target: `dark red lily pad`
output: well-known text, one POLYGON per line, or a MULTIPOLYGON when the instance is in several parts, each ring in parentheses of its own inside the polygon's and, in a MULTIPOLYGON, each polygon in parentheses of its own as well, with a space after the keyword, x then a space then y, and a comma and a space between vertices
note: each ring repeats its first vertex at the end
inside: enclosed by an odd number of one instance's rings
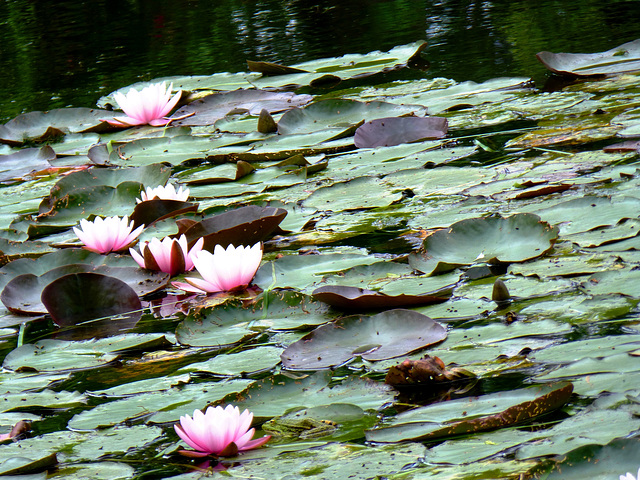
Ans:
POLYGON ((168 274, 161 272, 155 272, 134 267, 111 267, 104 265, 97 266, 89 264, 69 264, 52 269, 39 276, 30 273, 19 275, 10 280, 0 294, 0 299, 7 309, 13 313, 30 315, 37 314, 45 314, 48 310, 41 300, 41 296, 46 286, 65 275, 88 272, 114 277, 130 286, 137 296, 142 296, 166 287, 170 278, 168 274))
POLYGON ((85 272, 66 275, 55 280, 47 285, 42 292, 41 300, 55 323, 61 326, 67 326, 76 325, 91 320, 104 317, 126 314, 137 311, 137 316, 141 316, 141 302, 135 291, 124 282, 116 278, 96 273, 85 272))
POLYGON ((390 146, 420 141, 430 139, 435 139, 444 137, 448 130, 448 122, 446 118, 440 117, 389 117, 376 119, 365 123, 356 130, 354 138, 355 146, 359 148, 367 148, 383 146, 390 146))
POLYGON ((149 226, 155 222, 187 213, 192 212, 197 212, 198 208, 198 203, 185 202, 177 200, 155 199, 138 203, 132 213, 129 219, 134 221, 134 229, 141 225, 149 226))
POLYGON ((270 207, 260 207, 251 205, 229 211, 206 219, 189 227, 185 233, 190 248, 200 237, 204 237, 204 249, 212 251, 217 244, 225 248, 231 244, 235 246, 242 245, 253 245, 268 238, 276 229, 288 213, 285 209, 270 207))
POLYGON ((319 288, 313 291, 312 295, 314 299, 319 300, 334 307, 346 310, 371 310, 385 308, 390 308, 405 307, 440 303, 445 301, 452 296, 453 287, 433 292, 426 293, 422 295, 387 295, 383 293, 356 287, 327 285, 319 288))
POLYGON ((640 39, 620 45, 605 52, 588 54, 556 53, 545 51, 536 54, 537 59, 548 69, 556 74, 575 77, 577 76, 610 75, 622 73, 640 71, 640 39))
POLYGON ((293 370, 316 370, 329 368, 341 365, 356 357, 361 357, 370 361, 375 361, 398 357, 442 341, 446 338, 447 332, 445 327, 426 316, 412 310, 394 309, 370 317, 359 315, 345 317, 321 326, 287 347, 281 355, 283 367, 293 370))

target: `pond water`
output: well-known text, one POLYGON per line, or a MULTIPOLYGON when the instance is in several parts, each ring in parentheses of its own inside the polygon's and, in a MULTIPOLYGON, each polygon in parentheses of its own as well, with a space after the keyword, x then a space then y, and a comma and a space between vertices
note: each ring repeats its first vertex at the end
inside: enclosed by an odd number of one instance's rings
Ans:
POLYGON ((0 122, 23 112, 69 106, 93 106, 100 96, 137 81, 176 75, 205 75, 224 71, 235 72, 246 71, 246 59, 292 64, 313 59, 382 50, 424 39, 429 41, 424 56, 432 66, 423 76, 479 81, 500 76, 527 76, 543 82, 546 72, 534 57, 538 51, 567 52, 599 52, 638 37, 637 20, 640 16, 640 3, 635 1, 565 0, 520 1, 422 0, 356 0, 347 2, 292 0, 240 1, 97 0, 90 2, 33 2, 26 0, 8 0, 0 5, 0 122))
POLYGON ((46 133, 52 115, 35 115, 13 129, 2 129, 0 180, 0 436, 21 421, 32 421, 31 429, 16 442, 0 439, 0 472, 30 473, 28 479, 200 479, 205 468, 216 478, 270 478, 432 480, 522 479, 606 480, 637 469, 640 456, 640 326, 640 183, 637 144, 603 152, 603 147, 640 136, 640 75, 636 73, 576 82, 554 92, 536 88, 552 77, 535 58, 536 52, 600 52, 637 38, 640 2, 544 1, 154 1, 35 2, 12 0, 0 3, 0 120, 34 110, 94 106, 99 97, 137 82, 165 76, 208 75, 196 85, 257 85, 260 89, 213 96, 214 109, 196 101, 182 108, 196 112, 166 127, 84 130, 112 113, 62 109, 55 112, 72 132, 46 133), (140 241, 184 232, 192 245, 203 233, 211 244, 264 242, 264 256, 249 290, 190 297, 166 275, 140 268, 127 252, 98 255, 83 249, 71 227, 92 216, 131 215, 146 226, 140 241), (274 437, 265 447, 216 463, 187 458, 173 427, 180 417, 212 402, 247 407, 274 437), (225 75, 218 72, 246 72, 247 58, 289 65, 312 60, 309 75, 225 75), (191 203, 135 202, 142 189, 169 182, 189 186, 191 203), (421 38, 429 42, 421 54, 429 69, 396 68, 412 59, 421 38), (270 108, 279 130, 262 131, 257 114, 270 108), (331 88, 312 84, 329 70, 343 80, 331 88), (403 136, 425 120, 434 133, 414 139, 403 136), (391 146, 375 146, 376 135, 389 135, 391 146), (366 53, 349 65, 334 57, 366 53), (383 122, 356 128, 366 118, 383 122))

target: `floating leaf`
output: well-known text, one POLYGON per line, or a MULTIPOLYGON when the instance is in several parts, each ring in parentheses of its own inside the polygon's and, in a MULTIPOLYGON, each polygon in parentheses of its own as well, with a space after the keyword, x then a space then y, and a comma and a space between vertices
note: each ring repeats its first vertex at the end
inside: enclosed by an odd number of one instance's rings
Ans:
POLYGON ((295 370, 317 370, 341 365, 358 356, 370 361, 382 360, 397 357, 439 342, 446 338, 446 328, 423 315, 409 310, 396 309, 380 313, 371 317, 361 316, 353 316, 339 319, 318 328, 301 339, 287 347, 281 356, 284 368, 295 370))
POLYGON ((623 44, 604 52, 591 54, 553 53, 545 51, 539 52, 536 56, 541 63, 552 72, 562 75, 574 76, 607 75, 638 71, 640 67, 640 39, 623 44))
POLYGON ((419 408, 397 415, 393 421, 393 425, 366 431, 367 440, 377 442, 396 442, 406 440, 432 440, 506 427, 523 423, 559 408, 567 402, 572 394, 573 387, 570 383, 559 386, 530 388, 475 397, 463 398, 419 408))
POLYGON ((406 307, 414 305, 423 305, 444 302, 450 297, 453 289, 448 289, 417 295, 388 295, 383 293, 356 287, 327 285, 319 288, 313 291, 312 295, 316 299, 338 308, 350 310, 369 310, 385 308, 389 308, 406 307))
POLYGON ((216 93, 194 101, 187 105, 182 107, 173 114, 174 118, 189 116, 181 120, 174 121, 173 125, 186 126, 209 125, 231 113, 245 113, 258 116, 263 109, 271 113, 283 111, 298 106, 303 105, 311 101, 313 97, 309 95, 299 95, 289 92, 273 92, 262 90, 250 89, 244 90, 240 89, 232 92, 216 93))
POLYGON ((310 407, 340 403, 353 404, 364 410, 377 409, 393 399, 394 393, 392 388, 381 383, 357 377, 349 377, 336 385, 328 386, 332 376, 330 372, 319 372, 298 379, 283 375, 275 375, 256 382, 243 391, 236 394, 229 395, 217 402, 224 405, 230 403, 238 405, 240 409, 246 408, 254 413, 255 418, 266 419, 281 415, 293 407, 310 407))
POLYGON ((139 297, 131 287, 119 279, 95 273, 72 273, 64 276, 50 283, 43 289, 41 299, 54 321, 59 325, 74 325, 102 317, 125 314, 132 315, 134 325, 141 316, 141 305, 139 297), (137 310, 137 314, 131 313, 137 310))
POLYGON ((438 117, 402 117, 400 118, 392 117, 390 118, 381 118, 367 122, 358 128, 355 133, 354 144, 359 148, 367 148, 385 146, 392 146, 407 143, 422 141, 428 139, 435 139, 440 138, 446 135, 448 128, 447 118, 438 117))
POLYGON ((44 170, 51 167, 51 161, 56 158, 56 154, 51 146, 46 146, 39 148, 27 148, 8 155, 0 155, 0 183, 12 179, 20 180, 25 175, 34 171, 44 170))
POLYGON ((204 237, 204 249, 213 251, 216 244, 225 248, 231 244, 235 246, 244 245, 251 246, 258 242, 266 240, 275 230, 287 214, 285 209, 269 207, 260 207, 251 205, 228 211, 206 219, 190 227, 184 232, 190 247, 200 238, 204 237))
POLYGON ((85 108, 62 108, 44 112, 36 111, 20 115, 0 126, 0 142, 7 143, 11 145, 21 145, 28 141, 33 142, 41 142, 70 133, 96 131, 109 128, 104 121, 113 117, 114 113, 110 111, 85 108))
POLYGON ((539 257, 551 250, 558 236, 558 229, 542 221, 536 214, 516 214, 506 218, 496 216, 469 219, 454 223, 447 229, 440 230, 428 236, 423 242, 424 254, 410 257, 411 266, 427 273, 432 272, 448 271, 462 265, 468 265, 478 262, 490 264, 520 262, 539 257))

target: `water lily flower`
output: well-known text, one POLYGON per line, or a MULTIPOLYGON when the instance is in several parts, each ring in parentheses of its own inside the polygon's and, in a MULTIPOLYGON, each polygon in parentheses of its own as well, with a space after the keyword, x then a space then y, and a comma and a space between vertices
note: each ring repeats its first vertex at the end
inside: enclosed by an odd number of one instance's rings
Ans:
POLYGON ((156 238, 143 242, 140 246, 140 253, 130 247, 130 252, 134 260, 143 268, 169 273, 172 276, 183 272, 192 270, 194 266, 192 258, 197 252, 201 251, 204 243, 204 238, 200 238, 189 251, 186 238, 184 234, 178 239, 166 237, 161 241, 156 238))
POLYGON ((202 279, 190 277, 185 278, 186 283, 174 282, 173 285, 186 291, 197 293, 212 293, 232 290, 246 286, 251 282, 260 264, 263 253, 262 245, 259 241, 253 247, 243 246, 235 247, 231 244, 225 249, 220 245, 216 245, 213 254, 203 249, 192 256, 193 262, 202 279))
POLYGON ((131 245, 144 229, 144 224, 132 231, 134 225, 133 221, 129 222, 128 216, 120 217, 114 216, 104 218, 96 217, 94 221, 90 222, 85 219, 80 221, 80 228, 74 227, 73 229, 78 238, 84 243, 86 249, 101 254, 123 250, 131 245))
POLYGON ((176 191, 174 184, 168 184, 165 186, 160 186, 153 188, 148 186, 145 191, 141 191, 141 198, 136 200, 137 203, 153 199, 170 200, 187 201, 189 196, 189 189, 184 189, 182 186, 176 191))
POLYGON ((637 476, 634 477, 632 473, 628 472, 627 471, 626 475, 621 475, 619 476, 619 480, 640 480, 640 467, 638 470, 637 476))
POLYGON ((191 456, 201 457, 206 455, 231 456, 243 451, 259 447, 265 444, 272 437, 268 435, 258 439, 252 440, 256 429, 250 428, 254 415, 246 409, 241 414, 237 406, 229 405, 224 409, 220 406, 207 408, 206 413, 199 410, 194 411, 193 418, 188 415, 181 416, 179 424, 174 425, 174 429, 180 438, 196 451, 184 451, 191 456))
POLYGON ((120 92, 115 93, 113 96, 119 107, 127 116, 122 117, 118 116, 107 120, 110 124, 118 126, 134 126, 148 124, 155 126, 164 126, 171 120, 165 117, 175 106, 180 98, 181 92, 176 93, 172 98, 171 96, 172 84, 166 89, 166 83, 162 82, 149 85, 140 91, 131 88, 126 95, 120 92))

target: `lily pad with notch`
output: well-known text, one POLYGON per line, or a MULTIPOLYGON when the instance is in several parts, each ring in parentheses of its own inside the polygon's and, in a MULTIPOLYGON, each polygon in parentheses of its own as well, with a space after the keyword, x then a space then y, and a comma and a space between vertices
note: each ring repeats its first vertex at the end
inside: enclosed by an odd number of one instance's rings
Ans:
POLYGON ((141 302, 136 292, 126 283, 116 278, 92 272, 82 272, 69 274, 61 277, 48 284, 42 291, 41 300, 53 319, 58 325, 65 326, 74 325, 98 318, 117 315, 131 315, 135 320, 134 325, 141 316, 141 302))
POLYGON ((287 214, 286 209, 269 207, 261 207, 251 205, 234 209, 206 219, 191 226, 184 232, 190 247, 200 238, 204 236, 204 249, 212 251, 217 244, 225 248, 231 244, 235 246, 244 245, 253 245, 268 238, 275 230, 287 214))
POLYGON ((284 367, 291 370, 317 370, 342 365, 354 358, 359 357, 371 361, 383 360, 404 355, 443 341, 447 335, 446 328, 426 316, 412 310, 396 309, 383 312, 371 317, 356 315, 339 319, 319 327, 285 349, 281 356, 284 367))
POLYGON ((166 287, 169 281, 169 274, 132 267, 110 267, 103 265, 96 266, 89 264, 69 264, 52 269, 39 276, 29 273, 18 275, 9 281, 0 294, 0 299, 11 313, 32 315, 48 313, 47 309, 41 301, 42 292, 47 285, 65 275, 90 272, 115 277, 129 285, 138 296, 143 296, 166 287))
POLYGON ((523 262, 543 255, 551 250, 559 235, 558 228, 549 224, 533 214, 521 213, 504 218, 498 215, 494 216, 467 219, 454 223, 447 229, 438 230, 426 238, 423 243, 424 252, 410 255, 409 264, 416 269, 431 274, 449 271, 461 266, 477 263, 499 264, 523 262))
POLYGON ((454 288, 427 293, 420 295, 407 295, 403 294, 395 295, 388 295, 382 292, 355 287, 334 285, 328 285, 315 289, 312 294, 314 298, 337 308, 347 310, 369 310, 426 305, 444 302, 450 298, 454 288))

